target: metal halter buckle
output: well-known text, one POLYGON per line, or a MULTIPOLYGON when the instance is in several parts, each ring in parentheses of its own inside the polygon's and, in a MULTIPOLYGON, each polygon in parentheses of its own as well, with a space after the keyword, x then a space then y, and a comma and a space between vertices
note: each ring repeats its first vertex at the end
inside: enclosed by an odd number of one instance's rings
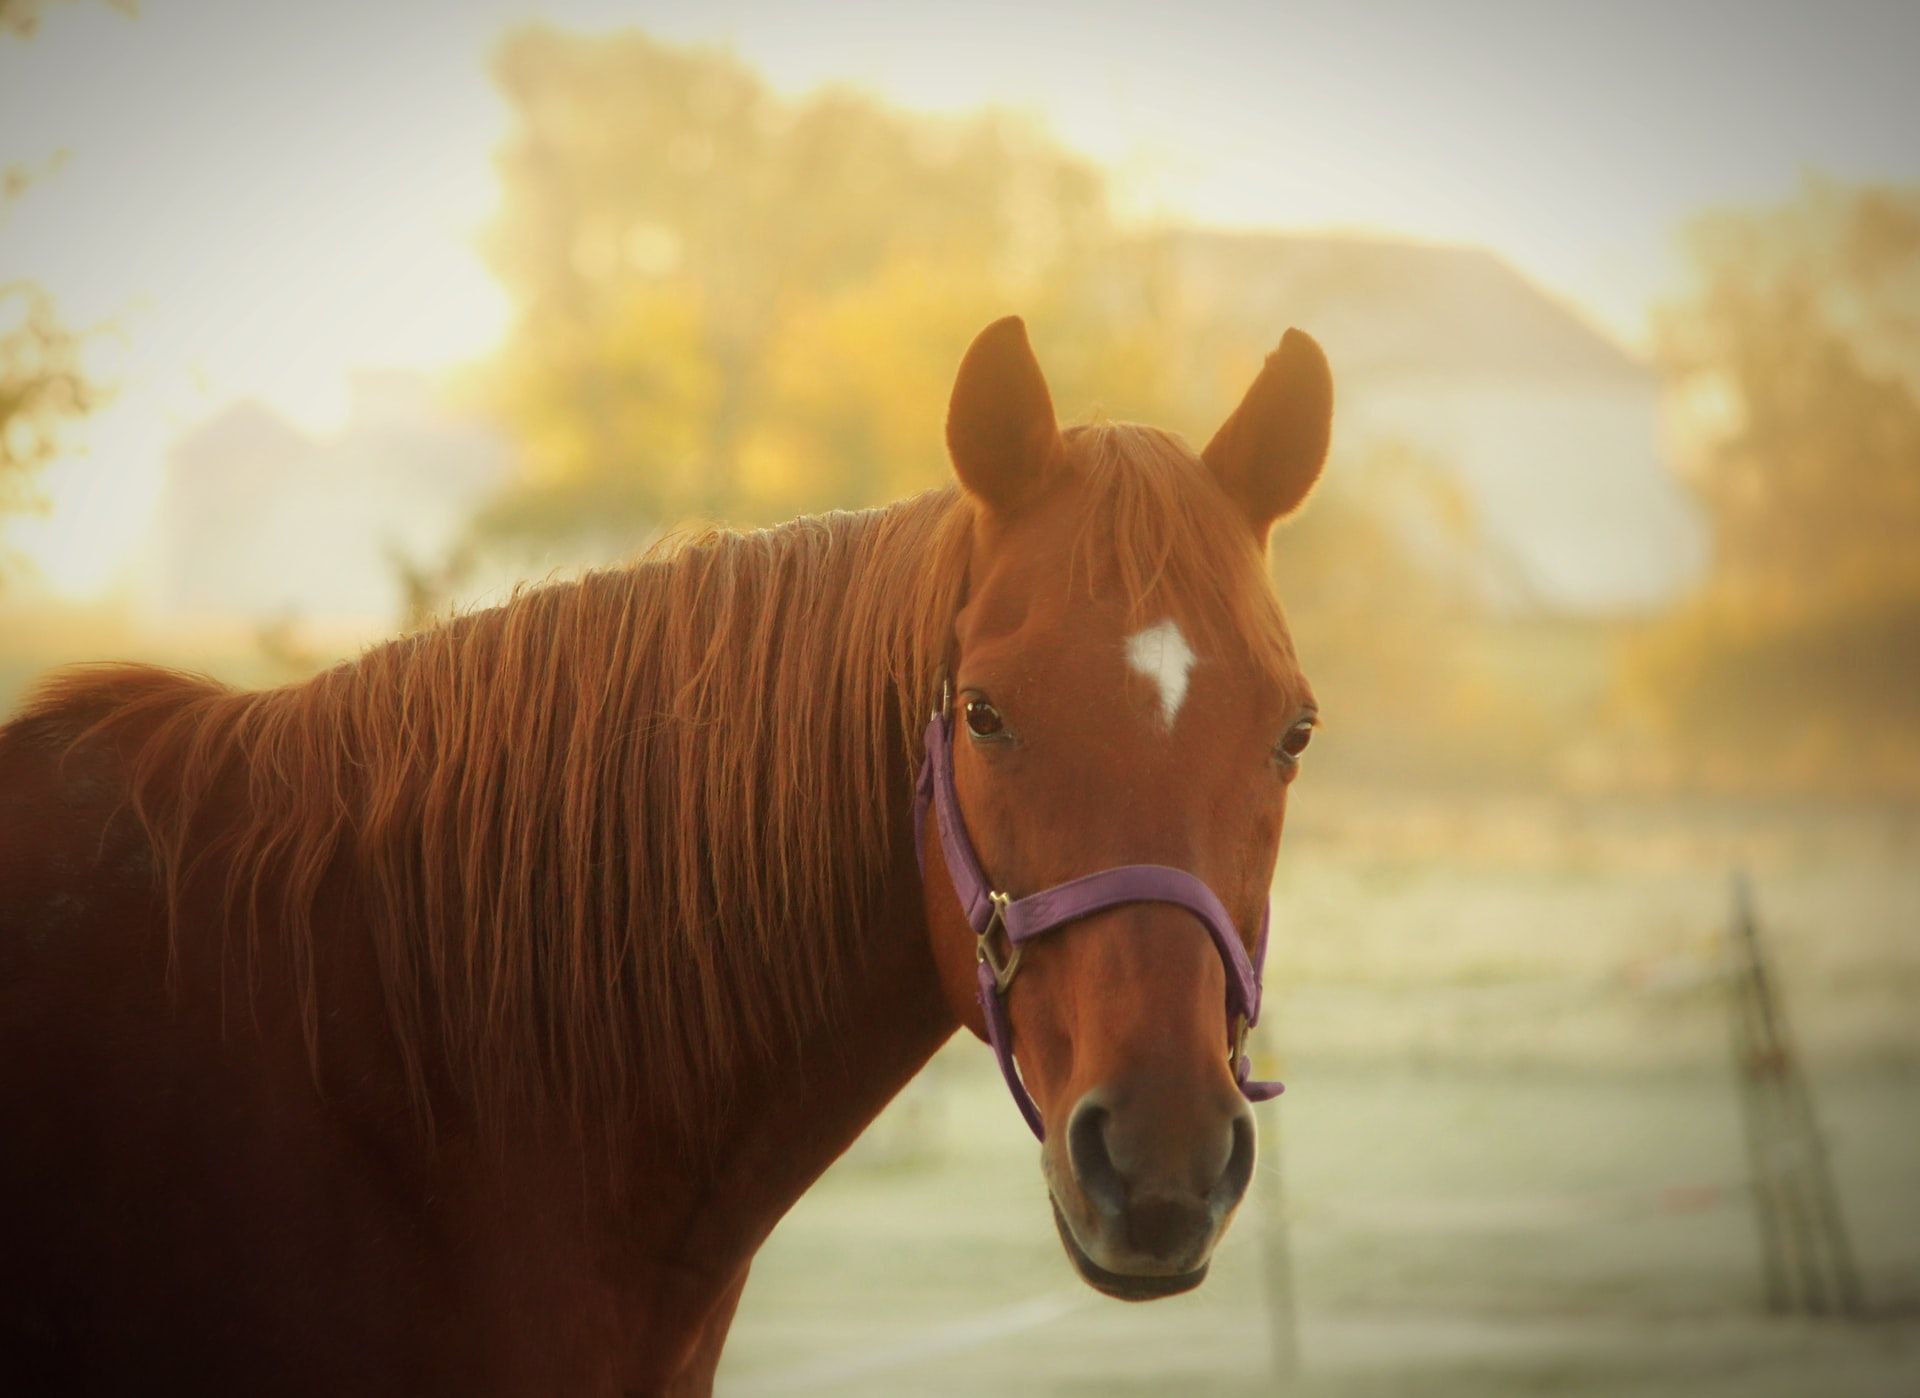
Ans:
POLYGON ((1022 948, 1007 935, 1008 952, 1004 960, 997 955, 993 942, 993 934, 996 928, 1007 934, 1005 914, 1012 899, 1008 893, 989 891, 988 896, 992 909, 987 927, 977 935, 977 960, 991 969, 998 993, 1005 994, 1018 968, 1022 948))
POLYGON ((1231 1033, 1229 1066, 1237 1076, 1244 1053, 1249 1026, 1248 1017, 1244 1014, 1237 1014, 1234 1018, 1231 1033))

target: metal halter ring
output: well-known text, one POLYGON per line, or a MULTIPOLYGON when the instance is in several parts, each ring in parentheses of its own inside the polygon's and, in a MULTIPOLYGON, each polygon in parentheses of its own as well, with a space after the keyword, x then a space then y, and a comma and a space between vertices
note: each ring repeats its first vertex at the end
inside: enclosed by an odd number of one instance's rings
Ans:
POLYGON ((1021 947, 1008 936, 1008 953, 1004 960, 998 958, 993 945, 993 934, 996 927, 1006 932, 1005 913, 1011 901, 1010 895, 1002 892, 989 891, 988 896, 992 909, 987 927, 977 935, 977 960, 991 969, 998 993, 1005 994, 1017 970, 1021 955, 1021 947))
POLYGON ((1248 1017, 1244 1014, 1236 1014, 1233 1021, 1229 1057, 1229 1065, 1237 1075, 1244 1052, 1249 1026, 1248 1017))

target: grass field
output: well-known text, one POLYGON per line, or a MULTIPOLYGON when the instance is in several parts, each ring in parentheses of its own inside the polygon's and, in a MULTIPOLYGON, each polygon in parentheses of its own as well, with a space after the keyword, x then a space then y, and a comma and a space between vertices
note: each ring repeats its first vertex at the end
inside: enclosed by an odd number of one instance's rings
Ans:
POLYGON ((1144 1307, 1104 1301, 1075 1280, 1054 1236, 1032 1144, 975 1042, 959 1040, 792 1213, 757 1261, 720 1375, 719 1393, 950 1394, 1583 1394, 1920 1394, 1920 878, 1903 813, 1689 813, 1684 821, 1589 808, 1566 820, 1493 805, 1455 821, 1369 822, 1365 851, 1335 814, 1291 834, 1274 906, 1278 930, 1270 1018, 1291 1091, 1263 1115, 1263 1170, 1203 1289, 1144 1307), (1864 1323, 1773 1318, 1764 1313, 1718 966, 1727 866, 1743 856, 1756 864, 1768 935, 1814 1087, 1873 1313, 1864 1323), (1280 1322, 1282 1284, 1291 1284, 1296 1323, 1280 1322))

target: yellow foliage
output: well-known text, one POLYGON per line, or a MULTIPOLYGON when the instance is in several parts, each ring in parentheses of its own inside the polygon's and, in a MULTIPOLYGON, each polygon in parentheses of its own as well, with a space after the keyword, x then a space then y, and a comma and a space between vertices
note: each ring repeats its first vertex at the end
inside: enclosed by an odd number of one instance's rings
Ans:
POLYGON ((1849 189, 1813 182, 1785 206, 1710 215, 1692 233, 1699 280, 1691 297, 1669 309, 1663 324, 1663 356, 1683 419, 1698 440, 1689 470, 1714 526, 1714 570, 1700 596, 1638 638, 1627 652, 1621 693, 1640 718, 1672 745, 1684 774, 1735 787, 1920 787, 1920 458, 1920 189, 1849 189))
POLYGON ((484 538, 539 546, 624 532, 632 540, 692 516, 753 523, 814 509, 874 504, 936 481, 941 459, 938 427, 955 349, 974 328, 1013 306, 1081 321, 1093 286, 1077 274, 1110 238, 1099 177, 1018 122, 992 113, 964 121, 911 118, 843 90, 785 102, 733 58, 658 44, 637 33, 591 40, 531 29, 508 41, 495 66, 520 125, 501 162, 507 202, 493 240, 495 264, 519 306, 514 334, 499 362, 494 403, 524 449, 524 479, 480 523, 484 538))

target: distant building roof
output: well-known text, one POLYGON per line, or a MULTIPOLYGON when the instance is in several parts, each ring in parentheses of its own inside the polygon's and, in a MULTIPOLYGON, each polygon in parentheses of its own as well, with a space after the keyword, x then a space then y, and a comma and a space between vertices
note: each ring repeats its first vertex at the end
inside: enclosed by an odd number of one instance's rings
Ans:
POLYGON ((1289 324, 1310 330, 1336 360, 1341 377, 1435 371, 1537 380, 1541 378, 1651 380, 1647 367, 1492 252, 1481 248, 1343 236, 1182 230, 1165 235, 1184 301, 1203 318, 1273 339, 1289 324))

